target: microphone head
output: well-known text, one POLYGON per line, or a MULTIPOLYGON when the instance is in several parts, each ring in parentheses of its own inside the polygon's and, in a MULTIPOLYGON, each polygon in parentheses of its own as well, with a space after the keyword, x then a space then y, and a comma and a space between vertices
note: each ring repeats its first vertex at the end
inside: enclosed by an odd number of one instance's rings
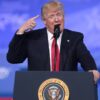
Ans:
POLYGON ((60 30, 60 24, 58 24, 54 26, 54 37, 57 41, 57 39, 60 35, 61 31, 60 30))

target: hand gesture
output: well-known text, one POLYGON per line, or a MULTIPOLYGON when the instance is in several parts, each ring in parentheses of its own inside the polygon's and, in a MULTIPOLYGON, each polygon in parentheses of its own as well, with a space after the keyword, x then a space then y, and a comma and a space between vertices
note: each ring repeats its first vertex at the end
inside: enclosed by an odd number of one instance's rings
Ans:
POLYGON ((31 18, 24 23, 20 28, 18 32, 16 34, 20 35, 24 34, 24 32, 28 30, 32 30, 36 25, 35 19, 36 19, 40 16, 38 15, 36 16, 32 18, 31 18))

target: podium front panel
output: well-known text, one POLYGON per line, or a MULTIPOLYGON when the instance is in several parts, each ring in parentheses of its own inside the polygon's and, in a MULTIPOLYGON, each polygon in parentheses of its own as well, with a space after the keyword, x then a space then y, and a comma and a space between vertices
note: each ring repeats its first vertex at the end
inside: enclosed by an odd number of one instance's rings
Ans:
POLYGON ((14 100, 38 100, 38 90, 40 86, 44 81, 52 78, 56 78, 61 80, 68 86, 69 90, 69 100, 97 100, 97 98, 96 91, 92 73, 84 72, 71 72, 67 71, 61 72, 56 72, 40 71, 32 71, 22 72, 18 71, 20 72, 16 72, 15 78, 14 91, 14 97, 13 95, 14 100))

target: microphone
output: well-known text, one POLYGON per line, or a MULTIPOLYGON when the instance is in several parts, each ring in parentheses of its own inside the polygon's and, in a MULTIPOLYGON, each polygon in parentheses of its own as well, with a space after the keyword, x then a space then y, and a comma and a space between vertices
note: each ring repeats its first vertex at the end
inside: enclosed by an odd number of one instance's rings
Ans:
POLYGON ((58 24, 54 26, 54 37, 57 41, 57 39, 60 35, 61 31, 60 30, 60 24, 58 24))

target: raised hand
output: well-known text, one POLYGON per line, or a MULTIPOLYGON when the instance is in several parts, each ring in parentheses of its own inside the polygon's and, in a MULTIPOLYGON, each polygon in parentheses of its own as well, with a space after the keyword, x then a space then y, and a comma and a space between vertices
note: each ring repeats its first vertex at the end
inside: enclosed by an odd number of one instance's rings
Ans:
POLYGON ((24 32, 28 30, 32 30, 36 25, 35 19, 36 19, 40 16, 38 15, 36 16, 32 18, 31 18, 24 23, 20 28, 18 32, 16 34, 20 35, 24 34, 24 32))

